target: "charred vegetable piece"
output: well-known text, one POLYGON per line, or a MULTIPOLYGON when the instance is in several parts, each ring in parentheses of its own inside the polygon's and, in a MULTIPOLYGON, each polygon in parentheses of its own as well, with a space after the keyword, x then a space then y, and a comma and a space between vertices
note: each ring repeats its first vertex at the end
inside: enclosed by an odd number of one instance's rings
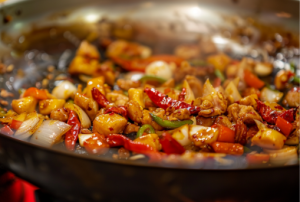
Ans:
POLYGON ((193 121, 192 120, 176 121, 172 121, 164 120, 161 118, 151 113, 150 114, 150 115, 155 122, 161 126, 165 128, 172 129, 180 127, 186 124, 193 124, 193 121))
POLYGON ((149 124, 144 124, 138 131, 136 137, 136 138, 141 137, 146 130, 149 130, 150 135, 151 134, 155 133, 155 131, 153 127, 149 124))
POLYGON ((286 120, 292 123, 293 121, 294 123, 294 119, 296 112, 297 108, 294 108, 280 112, 281 111, 272 110, 271 107, 268 106, 261 101, 257 100, 257 110, 264 120, 271 124, 275 124, 278 117, 281 117, 286 120))
POLYGON ((215 142, 211 144, 212 147, 216 153, 222 153, 234 155, 242 155, 244 153, 244 149, 242 145, 237 143, 229 143, 219 142, 215 142))
POLYGON ((104 107, 106 107, 109 103, 109 102, 106 98, 98 89, 94 87, 93 89, 92 87, 92 95, 94 100, 96 100, 96 101, 99 105, 99 106, 103 108, 104 107))
POLYGON ((221 81, 222 82, 226 81, 225 80, 225 78, 222 72, 218 69, 216 69, 214 73, 215 73, 215 74, 221 81))
POLYGON ((173 107, 176 109, 178 109, 185 108, 189 110, 191 114, 196 114, 200 111, 200 107, 189 104, 181 101, 175 100, 160 92, 153 88, 149 89, 150 88, 146 88, 144 91, 154 103, 156 105, 161 108, 166 109, 169 107, 173 107))
POLYGON ((75 112, 71 110, 70 110, 69 114, 69 118, 67 123, 73 127, 65 134, 65 144, 67 149, 71 151, 73 151, 75 149, 75 145, 78 138, 78 134, 80 133, 80 126, 81 126, 79 121, 77 117, 75 112))
POLYGON ((162 139, 161 137, 160 142, 162 146, 162 150, 167 154, 183 154, 185 151, 184 147, 179 144, 169 133, 165 132, 162 135, 162 139))

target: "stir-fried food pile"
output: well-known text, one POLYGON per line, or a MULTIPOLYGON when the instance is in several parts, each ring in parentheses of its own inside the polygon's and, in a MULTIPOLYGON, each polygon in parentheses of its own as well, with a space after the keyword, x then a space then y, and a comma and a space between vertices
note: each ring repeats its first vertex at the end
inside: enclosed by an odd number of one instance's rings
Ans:
POLYGON ((112 156, 119 159, 135 159, 142 155, 153 162, 165 161, 169 162, 182 160, 191 161, 196 160, 201 161, 208 158, 221 157, 228 155, 244 156, 249 165, 282 165, 298 163, 298 149, 300 132, 299 111, 300 96, 299 79, 295 74, 295 69, 282 70, 277 73, 273 83, 268 83, 263 79, 274 71, 272 64, 255 61, 249 58, 235 60, 224 54, 214 52, 207 54, 206 60, 197 60, 198 46, 177 46, 174 55, 151 55, 151 48, 138 44, 117 39, 106 46, 105 57, 101 57, 97 47, 83 40, 68 68, 69 76, 79 77, 82 83, 76 85, 69 77, 59 83, 50 93, 47 89, 29 88, 22 92, 19 99, 12 100, 11 110, 1 110, 1 133, 37 144, 50 147, 58 143, 64 144, 66 149, 72 151, 82 149, 92 155, 104 155, 112 148, 118 148, 118 152, 112 156))

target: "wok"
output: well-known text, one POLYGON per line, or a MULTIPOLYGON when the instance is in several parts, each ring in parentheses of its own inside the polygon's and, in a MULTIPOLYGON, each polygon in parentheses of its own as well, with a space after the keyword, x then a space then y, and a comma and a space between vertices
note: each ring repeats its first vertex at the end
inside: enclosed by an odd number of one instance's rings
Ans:
MULTIPOLYGON (((258 20, 281 25, 285 24, 285 28, 297 32, 299 27, 299 3, 294 1, 283 3, 279 1, 198 1, 153 1, 149 2, 135 1, 61 1, 54 0, 50 1, 24 1, 13 4, 8 4, 1 8, 1 18, 4 19, 0 25, 2 43, 0 47, 3 62, 12 62, 15 66, 23 69, 26 74, 24 78, 15 80, 12 76, 16 74, 16 70, 0 77, 1 87, 13 91, 17 96, 17 90, 22 87, 29 87, 40 81, 48 65, 54 65, 63 72, 66 68, 69 60, 81 39, 92 37, 89 33, 97 33, 97 37, 105 37, 107 33, 98 25, 108 21, 108 17, 121 23, 113 26, 125 30, 123 22, 130 23, 129 32, 122 37, 145 43, 152 46, 154 52, 162 52, 169 51, 178 43, 195 41, 201 34, 208 35, 213 32, 219 34, 220 27, 226 27, 226 16, 251 16, 258 20), (292 15, 287 19, 270 17, 275 13, 284 12, 292 15), (200 11, 203 18, 194 18, 200 11), (168 43, 167 47, 161 43, 168 43)), ((46 148, 0 134, 0 164, 25 179, 55 195, 67 201, 299 201, 299 165, 293 165, 281 167, 247 169, 239 164, 229 168, 212 165, 205 165, 200 169, 193 167, 176 167, 168 165, 154 165, 137 162, 122 161, 99 157, 71 153, 60 148, 46 148)), ((234 43, 234 49, 231 53, 237 57, 249 54, 253 47, 248 45, 240 46, 234 43)), ((251 41, 255 42, 259 41, 259 37, 255 34, 251 41)), ((225 43, 221 43, 219 49, 226 49, 225 43)))

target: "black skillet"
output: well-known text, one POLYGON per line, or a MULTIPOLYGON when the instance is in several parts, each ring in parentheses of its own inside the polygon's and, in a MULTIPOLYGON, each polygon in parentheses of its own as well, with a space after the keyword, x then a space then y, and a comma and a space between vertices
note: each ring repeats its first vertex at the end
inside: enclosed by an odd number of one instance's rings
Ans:
MULTIPOLYGON (((45 148, 0 134, 0 164, 18 175, 43 189, 68 201, 299 201, 299 165, 295 165, 280 167, 244 169, 240 167, 212 169, 205 167, 201 169, 189 168, 179 168, 168 166, 146 165, 141 162, 126 162, 68 152, 57 148, 45 148)), ((30 1, 4 6, 1 10, 1 16, 6 18, 1 24, 2 40, 5 47, 13 47, 15 55, 28 49, 37 49, 53 55, 50 59, 36 65, 25 59, 27 66, 23 68, 32 68, 31 72, 37 70, 36 74, 28 75, 21 83, 25 85, 31 85, 42 76, 46 66, 54 61, 60 60, 62 51, 70 58, 71 54, 66 49, 75 50, 77 44, 76 37, 80 39, 85 38, 87 34, 78 28, 74 32, 79 33, 70 43, 70 36, 62 40, 44 38, 44 43, 32 44, 27 46, 18 44, 15 38, 5 38, 2 31, 17 34, 32 21, 36 21, 35 17, 42 19, 37 24, 41 25, 45 22, 51 23, 68 18, 70 13, 79 11, 88 12, 102 11, 104 15, 115 14, 124 15, 134 11, 145 13, 163 12, 159 8, 163 7, 168 8, 178 16, 174 10, 179 10, 185 6, 204 6, 203 8, 219 11, 221 8, 237 14, 245 11, 261 19, 267 13, 281 10, 299 15, 295 9, 298 4, 290 3, 283 4, 277 0, 270 6, 270 2, 236 1, 231 2, 217 1, 213 4, 208 1, 199 2, 195 1, 182 2, 178 1, 155 2, 128 1, 124 2, 120 1, 84 1, 30 1), (265 10, 258 12, 257 7, 265 10), (45 18, 40 18, 42 14, 45 18)), ((15 84, 9 80, 11 75, 2 76, 2 85, 9 89, 9 83, 14 89, 16 94, 21 84, 15 84)), ((173 24, 170 32, 158 26, 164 34, 163 38, 172 35, 173 39, 178 40, 178 36, 182 37, 182 33, 175 33, 173 24)), ((144 37, 140 36, 137 40, 144 40, 149 43, 159 42, 159 38, 144 37)), ((2 58, 10 60, 12 56, 6 56, 7 51, 2 51, 2 58)), ((58 69, 63 71, 67 64, 56 64, 58 69)), ((194 40, 195 32, 194 36, 186 35, 184 41, 194 40)), ((62 37, 65 32, 58 29, 58 38, 62 37)), ((50 31, 45 29, 37 33, 32 33, 32 38, 42 32, 50 31)), ((168 50, 168 48, 156 46, 157 50, 168 50)), ((297 19, 290 19, 290 24, 297 23, 297 19)), ((16 66, 24 64, 24 62, 15 62, 16 66)), ((89 25, 81 28, 92 29, 89 25)), ((279 19, 279 23, 285 20, 279 19)))

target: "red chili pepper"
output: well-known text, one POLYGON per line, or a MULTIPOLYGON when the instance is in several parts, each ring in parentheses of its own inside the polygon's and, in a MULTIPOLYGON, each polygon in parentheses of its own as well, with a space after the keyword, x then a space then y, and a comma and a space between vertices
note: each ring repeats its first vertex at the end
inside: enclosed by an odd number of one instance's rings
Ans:
POLYGON ((22 124, 24 122, 13 119, 11 124, 10 127, 15 130, 19 129, 19 128, 22 124))
POLYGON ((78 134, 80 133, 81 125, 77 117, 75 112, 72 110, 70 110, 69 114, 69 118, 67 123, 73 127, 65 134, 65 144, 67 149, 73 151, 75 148, 75 144, 78 138, 78 134))
POLYGON ((23 97, 31 96, 37 99, 46 99, 48 98, 47 93, 47 91, 42 89, 41 90, 34 87, 31 87, 29 88, 24 92, 23 97))
POLYGON ((184 101, 186 93, 186 88, 182 88, 182 90, 180 94, 179 95, 178 100, 180 101, 184 101))
POLYGON ((106 105, 110 104, 108 100, 106 98, 98 89, 94 87, 92 90, 92 95, 94 100, 96 100, 96 101, 102 108, 108 106, 106 105))
POLYGON ((113 113, 119 114, 126 118, 127 120, 128 113, 126 108, 122 106, 120 107, 110 107, 107 109, 106 110, 104 113, 104 114, 108 114, 113 113))
POLYGON ((294 108, 280 112, 272 109, 261 101, 259 100, 257 100, 257 110, 264 120, 271 124, 275 124, 278 117, 281 117, 286 120, 290 122, 290 123, 294 122, 295 119, 294 119, 296 112, 296 110, 298 109, 294 108))
POLYGON ((111 134, 106 137, 106 140, 110 147, 115 147, 122 146, 126 149, 137 153, 141 153, 146 154, 150 152, 155 152, 156 150, 148 145, 143 144, 138 142, 135 142, 124 136, 119 134, 111 134))
POLYGON ((222 82, 223 81, 219 78, 215 78, 214 82, 213 83, 213 87, 216 87, 214 88, 221 86, 222 82))
POLYGON ((7 125, 6 125, 0 129, 0 133, 4 134, 5 135, 12 136, 14 133, 11 128, 7 125))
POLYGON ((200 111, 200 107, 189 104, 182 101, 174 100, 166 95, 162 93, 161 93, 153 88, 149 89, 150 88, 145 88, 144 92, 147 93, 147 94, 154 104, 161 108, 166 109, 169 107, 174 107, 175 109, 179 109, 184 108, 189 110, 191 114, 196 114, 200 111))
POLYGON ((160 142, 162 146, 163 151, 167 154, 181 154, 185 152, 185 149, 173 138, 172 137, 169 133, 165 132, 162 135, 162 139, 161 137, 160 142))
POLYGON ((293 125, 281 117, 279 116, 276 121, 276 125, 279 130, 279 132, 283 133, 286 137, 288 137, 292 130, 293 126, 293 125))

